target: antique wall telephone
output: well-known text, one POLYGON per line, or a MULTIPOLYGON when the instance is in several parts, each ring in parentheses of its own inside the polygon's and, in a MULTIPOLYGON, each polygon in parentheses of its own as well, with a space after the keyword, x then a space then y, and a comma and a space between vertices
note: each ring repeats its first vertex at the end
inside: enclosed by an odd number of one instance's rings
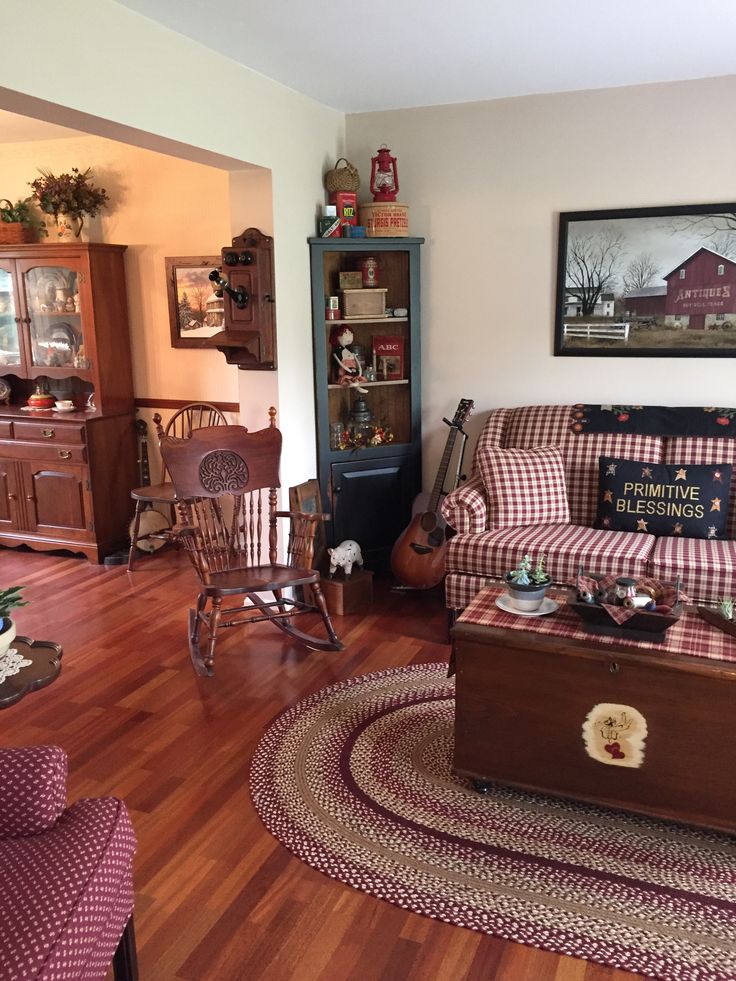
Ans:
POLYGON ((273 239, 250 227, 232 241, 232 245, 221 249, 222 267, 211 271, 208 278, 217 286, 215 293, 224 299, 224 329, 211 340, 225 356, 228 363, 237 365, 239 369, 276 370, 276 339, 273 258, 273 239))

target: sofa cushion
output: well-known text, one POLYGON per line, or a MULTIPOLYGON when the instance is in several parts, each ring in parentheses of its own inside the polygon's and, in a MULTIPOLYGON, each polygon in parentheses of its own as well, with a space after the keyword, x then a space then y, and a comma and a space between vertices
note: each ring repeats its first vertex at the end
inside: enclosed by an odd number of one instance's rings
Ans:
MULTIPOLYGON (((683 464, 712 465, 724 463, 736 466, 736 438, 711 439, 694 437, 665 438, 663 462, 670 464, 677 463, 683 464)), ((736 539, 736 480, 732 479, 726 527, 726 538, 736 539)))
POLYGON ((489 498, 489 525, 493 528, 513 527, 529 524, 567 523, 570 519, 563 462, 560 452, 554 447, 547 446, 528 449, 507 449, 483 448, 478 455, 479 472, 489 498))
POLYGON ((655 578, 672 583, 679 574, 683 590, 691 601, 697 603, 713 602, 717 597, 734 596, 734 583, 736 579, 736 540, 708 540, 688 538, 659 538, 656 543, 650 562, 650 573, 655 578))
POLYGON ((626 459, 602 456, 599 465, 599 494, 597 526, 602 528, 650 533, 656 536, 672 536, 705 539, 724 539, 732 469, 730 465, 654 464, 626 459))
POLYGON ((449 573, 467 573, 494 579, 502 579, 508 570, 516 567, 523 554, 546 554, 546 568, 554 582, 564 584, 574 579, 581 564, 587 572, 616 575, 644 576, 648 570, 648 561, 654 548, 655 537, 645 534, 595 529, 569 524, 547 524, 494 530, 472 535, 457 535, 449 540, 445 566, 449 573))
MULTIPOLYGON (((616 433, 600 434, 574 433, 571 429, 573 407, 544 405, 519 407, 506 412, 502 446, 524 448, 553 444, 560 449, 564 462, 571 523, 592 526, 595 520, 598 494, 598 460, 601 455, 620 457, 658 463, 663 460, 664 440, 659 437, 616 433)), ((731 457, 723 457, 725 462, 731 457)))

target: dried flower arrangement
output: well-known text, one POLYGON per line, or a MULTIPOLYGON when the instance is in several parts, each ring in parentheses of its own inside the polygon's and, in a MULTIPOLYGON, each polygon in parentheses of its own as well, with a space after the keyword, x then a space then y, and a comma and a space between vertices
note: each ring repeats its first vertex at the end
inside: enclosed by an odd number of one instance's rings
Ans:
POLYGON ((49 171, 39 170, 42 176, 29 183, 42 211, 58 219, 59 215, 65 215, 79 222, 78 235, 83 224, 85 214, 94 217, 110 200, 105 189, 94 185, 91 176, 91 167, 82 172, 77 168, 72 168, 70 173, 55 175, 49 171))

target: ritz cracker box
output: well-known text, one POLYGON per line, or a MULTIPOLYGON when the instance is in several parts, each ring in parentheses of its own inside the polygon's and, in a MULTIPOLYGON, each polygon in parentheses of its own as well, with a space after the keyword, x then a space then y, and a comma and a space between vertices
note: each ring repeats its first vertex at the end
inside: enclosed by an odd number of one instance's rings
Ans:
POLYGON ((329 203, 335 206, 341 228, 345 225, 357 226, 358 221, 357 192, 339 191, 330 193, 329 198, 329 203))

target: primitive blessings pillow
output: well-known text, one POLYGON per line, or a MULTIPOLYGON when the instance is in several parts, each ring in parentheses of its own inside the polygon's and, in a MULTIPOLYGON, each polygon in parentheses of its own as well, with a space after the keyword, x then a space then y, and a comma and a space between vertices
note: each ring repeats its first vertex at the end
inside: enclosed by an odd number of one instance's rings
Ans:
POLYGON ((704 539, 720 539, 725 537, 732 466, 728 464, 694 465, 672 465, 651 463, 601 456, 599 460, 599 493, 596 526, 607 529, 648 533, 660 537, 677 536, 704 539))

